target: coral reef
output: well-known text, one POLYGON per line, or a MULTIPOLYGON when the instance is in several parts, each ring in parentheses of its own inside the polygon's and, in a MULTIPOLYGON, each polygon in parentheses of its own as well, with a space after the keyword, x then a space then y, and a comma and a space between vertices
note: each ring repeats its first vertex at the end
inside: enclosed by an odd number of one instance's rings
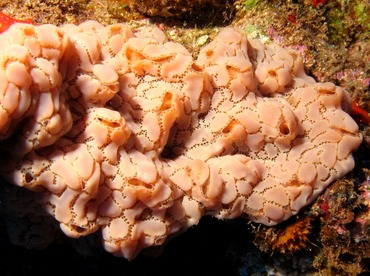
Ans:
POLYGON ((306 246, 308 242, 308 237, 311 232, 310 217, 306 217, 293 223, 289 225, 283 230, 278 231, 276 235, 276 239, 272 243, 272 250, 282 253, 292 254, 293 253, 300 250, 306 246))
POLYGON ((235 1, 231 0, 226 0, 228 1, 220 0, 174 0, 170 1, 166 0, 129 0, 123 1, 121 0, 122 4, 125 4, 139 11, 140 12, 149 16, 176 17, 181 17, 185 15, 193 14, 197 14, 201 10, 215 8, 222 11, 224 9, 231 3, 235 1))
POLYGON ((369 181, 367 178, 365 181, 355 184, 348 181, 337 181, 325 192, 313 206, 311 212, 319 215, 320 219, 320 242, 323 247, 321 252, 315 256, 314 267, 325 273, 331 273, 353 275, 359 275, 364 272, 369 270, 370 249, 369 240, 370 236, 369 195, 369 181), (353 186, 358 186, 360 193, 355 193, 353 186), (327 264, 333 264, 329 267, 327 264))
POLYGON ((61 229, 69 236, 78 237, 87 235, 101 229, 105 250, 132 260, 143 248, 164 243, 167 237, 183 231, 198 223, 202 216, 211 215, 220 218, 236 218, 245 212, 252 221, 273 225, 285 220, 313 201, 326 186, 352 169, 354 164, 351 153, 362 143, 358 127, 347 113, 351 106, 349 96, 340 88, 331 83, 318 83, 304 73, 302 60, 296 52, 286 50, 274 44, 265 45, 257 40, 249 40, 241 32, 231 28, 224 29, 212 42, 202 49, 196 61, 182 45, 167 41, 165 34, 154 26, 134 32, 123 24, 104 26, 94 21, 88 21, 77 26, 69 24, 59 28, 51 25, 14 24, 9 30, 1 35, 0 52, 1 103, 0 107, 1 175, 11 183, 36 191, 37 201, 60 222, 61 229))

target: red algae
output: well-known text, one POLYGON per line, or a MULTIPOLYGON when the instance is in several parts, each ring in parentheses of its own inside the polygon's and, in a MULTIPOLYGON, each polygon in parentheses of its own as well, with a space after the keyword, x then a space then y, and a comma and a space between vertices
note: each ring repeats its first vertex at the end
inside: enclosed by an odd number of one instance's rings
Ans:
POLYGON ((7 30, 12 24, 17 23, 23 23, 34 24, 34 22, 33 21, 29 19, 30 20, 19 20, 14 18, 10 16, 5 14, 5 13, 0 12, 0 33, 1 33, 7 30))

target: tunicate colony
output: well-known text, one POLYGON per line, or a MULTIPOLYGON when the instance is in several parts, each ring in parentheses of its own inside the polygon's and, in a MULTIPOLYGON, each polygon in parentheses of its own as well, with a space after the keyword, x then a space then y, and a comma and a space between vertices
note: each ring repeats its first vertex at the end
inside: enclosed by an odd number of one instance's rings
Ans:
POLYGON ((77 25, 65 26, 16 24, 0 36, 0 130, 1 176, 9 182, 35 191, 36 198, 58 222, 66 235, 77 238, 100 230, 105 250, 132 260, 144 248, 163 243, 168 236, 181 232, 198 223, 202 216, 211 215, 221 219, 235 218, 245 213, 252 221, 273 225, 285 220, 313 201, 324 188, 354 168, 352 153, 362 142, 358 127, 349 115, 350 98, 341 88, 331 83, 319 83, 305 74, 302 60, 297 53, 273 44, 265 45, 257 40, 249 40, 240 30, 224 28, 213 41, 202 49, 196 61, 186 48, 169 40, 156 26, 133 31, 123 24, 104 26, 93 20, 77 25))

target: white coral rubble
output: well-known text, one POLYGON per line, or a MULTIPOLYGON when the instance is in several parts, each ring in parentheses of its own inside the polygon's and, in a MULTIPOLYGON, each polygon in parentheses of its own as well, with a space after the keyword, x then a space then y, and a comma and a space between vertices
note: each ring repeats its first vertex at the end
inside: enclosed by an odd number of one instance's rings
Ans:
POLYGON ((330 83, 317 83, 304 73, 302 61, 298 55, 275 45, 265 45, 255 40, 249 40, 238 30, 226 28, 208 45, 202 49, 197 60, 181 45, 168 41, 163 33, 153 26, 134 33, 122 23, 105 27, 95 21, 88 21, 78 26, 66 25, 60 28, 50 25, 36 26, 16 23, 6 32, 0 35, 0 103, 1 175, 10 182, 39 192, 39 201, 60 223, 62 229, 68 236, 79 237, 101 229, 105 249, 117 255, 132 259, 144 248, 163 243, 168 236, 197 224, 203 215, 212 215, 221 218, 234 218, 246 212, 253 221, 272 225, 287 219, 313 200, 326 186, 352 169, 354 164, 351 153, 359 146, 361 139, 357 125, 346 112, 350 97, 340 88, 330 83))

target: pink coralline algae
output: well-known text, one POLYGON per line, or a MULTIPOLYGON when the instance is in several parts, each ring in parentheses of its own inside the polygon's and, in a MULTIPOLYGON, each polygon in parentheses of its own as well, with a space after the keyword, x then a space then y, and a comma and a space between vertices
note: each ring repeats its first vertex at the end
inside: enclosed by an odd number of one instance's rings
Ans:
POLYGON ((340 88, 331 83, 318 83, 305 74, 302 61, 298 54, 273 44, 265 45, 256 40, 249 40, 238 30, 226 28, 208 45, 202 49, 196 61, 182 45, 169 41, 157 27, 150 27, 134 32, 121 23, 104 27, 93 20, 77 25, 64 26, 15 24, 0 36, 0 146, 1 158, 0 175, 9 182, 36 191, 37 200, 60 224, 61 228, 68 236, 77 238, 101 230, 103 245, 107 251, 132 260, 143 248, 163 243, 168 236, 181 232, 198 223, 202 216, 211 215, 221 219, 236 218, 245 212, 252 221, 273 225, 287 219, 316 198, 319 193, 334 180, 349 172, 355 166, 351 153, 362 143, 358 127, 347 113, 351 106, 349 96, 340 88))

